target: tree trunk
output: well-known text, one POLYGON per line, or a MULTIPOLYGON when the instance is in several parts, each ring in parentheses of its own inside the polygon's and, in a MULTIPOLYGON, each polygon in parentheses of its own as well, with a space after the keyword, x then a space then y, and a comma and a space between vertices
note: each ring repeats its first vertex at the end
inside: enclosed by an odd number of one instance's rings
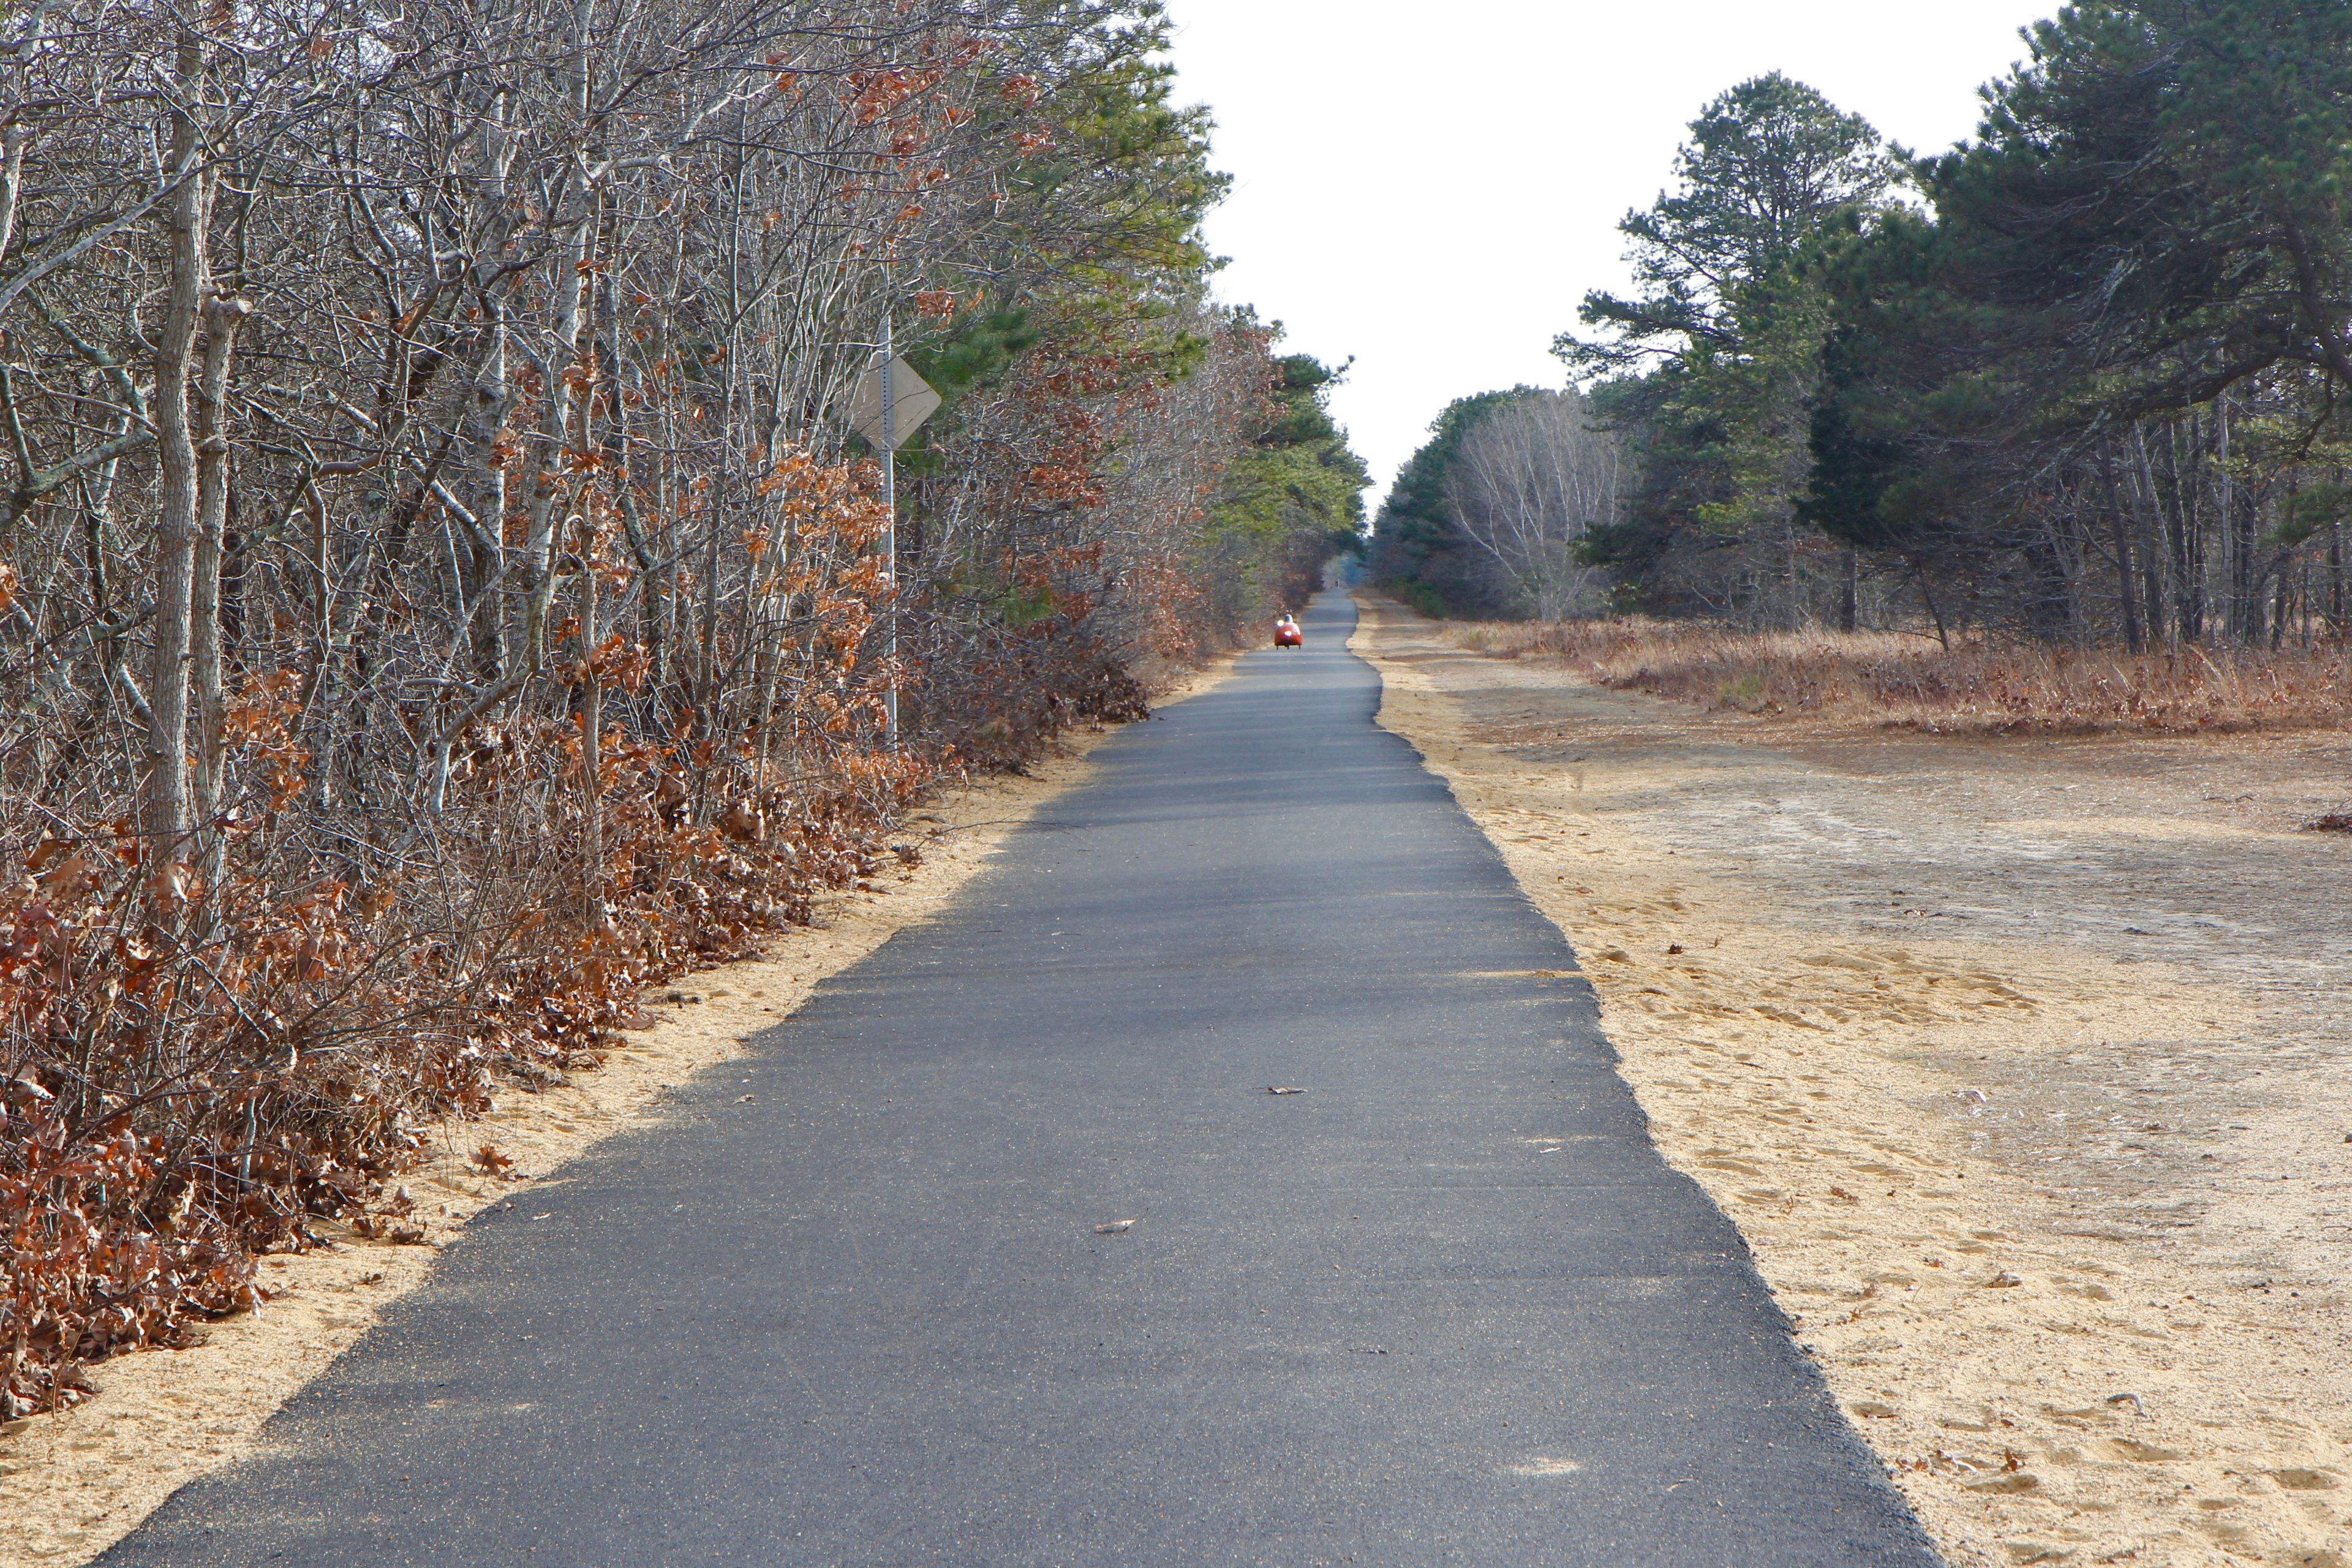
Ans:
POLYGON ((2177 426, 2170 428, 2166 447, 2168 482, 2173 502, 2168 521, 2171 534, 2171 552, 2176 625, 2180 641, 2197 642, 2203 638, 2205 605, 2203 579, 2202 521, 2198 478, 2202 451, 2199 420, 2193 412, 2189 417, 2190 453, 2188 476, 2184 479, 2179 450, 2180 434, 2177 426))
POLYGON ((547 613, 554 594, 553 545, 560 521, 558 503, 566 493, 576 373, 580 368, 580 333, 586 265, 593 238, 593 226, 584 216, 577 220, 569 242, 555 253, 551 292, 555 304, 551 351, 539 364, 540 443, 527 503, 527 529, 522 563, 525 599, 524 658, 537 669, 545 658, 547 613))
POLYGON ((585 885, 592 920, 604 913, 604 861, 601 776, 602 681, 593 665, 598 646, 599 597, 593 529, 584 528, 580 643, 585 682, 583 701, 583 823, 585 844, 585 885))
POLYGON ((225 409, 235 338, 251 306, 245 300, 212 299, 205 302, 203 354, 194 412, 197 532, 191 592, 191 674, 195 715, 194 814, 202 844, 213 842, 221 795, 224 752, 222 731, 226 709, 220 606, 221 572, 232 469, 225 409))
POLYGON ((501 605, 481 602, 490 594, 503 592, 503 535, 508 500, 501 432, 515 398, 508 364, 509 327, 505 304, 511 284, 501 275, 501 253, 513 224, 508 181, 514 147, 507 127, 512 102, 503 91, 491 90, 470 106, 480 126, 475 139, 479 150, 470 183, 477 230, 472 280, 484 341, 460 422, 455 490, 468 543, 465 580, 457 584, 463 613, 471 615, 470 634, 476 673, 484 686, 496 687, 506 679, 508 654, 501 605))
POLYGON ((665 636, 665 584, 636 501, 629 433, 630 376, 626 375, 617 304, 610 279, 618 258, 597 279, 595 300, 599 320, 593 330, 599 360, 595 372, 605 417, 600 448, 637 574, 638 599, 637 622, 648 652, 648 686, 658 691, 666 682, 667 645, 665 636))
POLYGON ((2293 607, 2293 582, 2285 559, 2282 558, 2277 564, 2272 624, 2270 629, 2269 647, 2274 653, 2282 648, 2284 637, 2293 607))
POLYGON ((470 632, 476 671, 484 684, 496 684, 505 678, 507 658, 502 616, 498 605, 482 603, 487 596, 501 591, 504 564, 501 537, 506 506, 504 459, 499 448, 499 435, 513 399, 507 366, 506 331, 500 301, 486 294, 480 306, 489 342, 467 395, 460 429, 461 458, 457 486, 467 542, 466 580, 459 584, 463 613, 471 615, 470 632))
POLYGON ((2125 516, 2116 482, 2111 446, 2102 444, 2101 468, 2115 543, 2121 610, 2127 649, 2136 656, 2143 652, 2146 645, 2137 589, 2132 532, 2125 516))
POLYGON ((173 115, 172 174, 181 182, 167 207, 168 294, 154 352, 154 412, 158 453, 156 604, 148 700, 150 720, 142 789, 142 827, 148 863, 158 866, 177 858, 191 819, 186 720, 192 652, 192 595, 198 533, 197 464, 189 397, 193 353, 207 274, 208 176, 199 172, 204 151, 194 109, 202 89, 203 46, 191 32, 180 39, 174 88, 181 100, 173 115))
MULTIPOLYGON (((551 350, 538 364, 541 447, 529 492, 523 562, 525 658, 537 670, 546 658, 547 617, 555 590, 553 543, 563 524, 558 503, 567 495, 572 425, 589 267, 595 237, 594 216, 583 191, 572 198, 584 205, 572 216, 571 230, 551 258, 550 295, 554 305, 551 350)), ((590 24, 588 0, 574 0, 566 105, 586 123, 588 108, 586 67, 590 24)), ((583 148, 572 162, 583 169, 587 161, 583 148)))
POLYGON ((2259 645, 2263 636, 2264 599, 2258 539, 2260 521, 2257 500, 2250 490, 2239 489, 2230 524, 2232 530, 2231 554, 2233 595, 2239 606, 2240 641, 2249 647, 2259 645))
POLYGON ((2347 618, 2345 569, 2341 526, 2332 521, 2328 529, 2327 560, 2329 579, 2327 623, 2330 636, 2340 640, 2347 634, 2347 618))

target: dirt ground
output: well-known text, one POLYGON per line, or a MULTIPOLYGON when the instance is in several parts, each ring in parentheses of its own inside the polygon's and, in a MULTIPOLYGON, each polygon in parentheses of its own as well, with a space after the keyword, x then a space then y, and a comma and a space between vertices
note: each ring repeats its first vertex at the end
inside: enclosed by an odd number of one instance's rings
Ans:
MULTIPOLYGON (((98 1397, 61 1415, 18 1421, 0 1429, 0 1566, 60 1568, 87 1562, 129 1532, 179 1487, 253 1450, 266 1418, 376 1321, 386 1304, 424 1283, 436 1254, 471 1215, 491 1203, 529 1204, 531 1186, 606 1135, 641 1118, 661 1115, 664 1089, 743 1051, 749 1037, 794 1011, 820 982, 861 960, 900 929, 933 917, 1002 847, 1013 827, 1084 775, 1097 733, 1073 735, 1060 754, 1023 776, 990 779, 966 790, 943 792, 908 824, 903 839, 922 848, 920 867, 875 880, 876 891, 821 899, 815 925, 782 937, 764 957, 709 971, 647 994, 656 1026, 636 1034, 600 1068, 541 1094, 506 1093, 484 1121, 445 1127, 445 1154, 404 1181, 427 1233, 425 1246, 384 1246, 350 1236, 342 1246, 265 1260, 263 1275, 272 1298, 261 1310, 209 1326, 197 1348, 133 1353, 93 1369, 98 1397), (517 1163, 494 1180, 468 1163, 485 1141, 517 1163)), ((1174 682, 1162 705, 1210 687, 1231 667, 1229 659, 1174 682)))
POLYGON ((1559 659, 1498 660, 1451 646, 1438 626, 1370 596, 1356 642, 1389 683, 1381 721, 1418 746, 1503 851, 1526 891, 1575 943, 1662 1148, 1737 1220, 1802 1342, 1954 1564, 2352 1565, 2352 1027, 2346 890, 2352 841, 2300 825, 2352 799, 2352 737, 2338 731, 2233 739, 1967 740, 1704 710, 1580 683, 1559 659))

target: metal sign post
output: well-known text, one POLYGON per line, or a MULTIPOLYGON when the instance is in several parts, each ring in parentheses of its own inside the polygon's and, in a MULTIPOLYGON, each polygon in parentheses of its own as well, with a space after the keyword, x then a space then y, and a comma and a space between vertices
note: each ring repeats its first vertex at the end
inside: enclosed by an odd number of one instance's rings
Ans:
POLYGON ((908 364, 895 354, 892 314, 886 306, 882 321, 879 354, 857 382, 850 412, 850 424, 880 455, 883 467, 883 499, 887 517, 884 536, 887 583, 892 595, 886 647, 894 669, 886 702, 887 740, 894 750, 898 742, 898 693, 896 663, 899 649, 897 581, 895 452, 898 444, 916 431, 941 404, 940 396, 908 364))
POLYGON ((895 452, 898 442, 892 311, 886 304, 882 321, 879 405, 883 440, 883 495, 887 514, 885 532, 886 584, 889 594, 887 657, 890 664, 890 683, 886 697, 887 744, 895 752, 898 746, 898 619, 897 604, 895 452))

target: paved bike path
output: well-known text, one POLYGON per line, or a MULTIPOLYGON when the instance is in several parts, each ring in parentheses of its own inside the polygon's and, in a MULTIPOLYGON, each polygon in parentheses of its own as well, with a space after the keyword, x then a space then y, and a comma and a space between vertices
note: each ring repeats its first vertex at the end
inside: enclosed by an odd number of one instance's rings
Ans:
POLYGON ((1308 613, 1307 651, 1251 653, 1230 680, 1104 745, 1094 781, 1055 801, 942 921, 899 935, 759 1040, 756 1055, 687 1086, 667 1119, 608 1142, 520 1205, 477 1219, 434 1275, 268 1426, 269 1452, 187 1488, 103 1560, 109 1565, 1591 1565, 1594 1568, 1933 1568, 1936 1557, 1785 1331, 1731 1225, 1653 1149, 1568 948, 1411 748, 1374 724, 1379 677, 1342 648, 1354 607, 1328 594, 1308 613))

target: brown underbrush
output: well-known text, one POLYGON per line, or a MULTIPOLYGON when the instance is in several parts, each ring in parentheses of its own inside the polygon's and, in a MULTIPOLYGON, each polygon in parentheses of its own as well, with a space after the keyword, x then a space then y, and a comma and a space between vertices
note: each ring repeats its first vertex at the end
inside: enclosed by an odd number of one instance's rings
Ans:
MULTIPOLYGON (((188 1343, 202 1322, 266 1300, 256 1258, 317 1246, 320 1221, 392 1243, 422 1239, 398 1177, 501 1095, 536 1092, 601 1063, 648 984, 758 952, 766 935, 811 920, 812 897, 921 858, 891 831, 927 784, 971 769, 1018 768, 1069 724, 1126 721, 1148 712, 1139 685, 1084 637, 1051 621, 910 694, 936 728, 921 749, 884 746, 876 683, 809 682, 814 697, 780 712, 773 746, 752 725, 730 739, 655 741, 614 723, 590 749, 579 714, 476 723, 457 745, 445 796, 424 811, 323 800, 282 680, 254 681, 225 725, 246 791, 173 859, 158 865, 132 819, 0 795, 0 1422, 71 1405, 90 1390, 82 1365, 128 1349, 188 1343)), ((473 1156, 487 1174, 511 1162, 486 1141, 473 1156)))
POLYGON ((1745 632, 1701 624, 1631 618, 1553 623, 1464 622, 1446 624, 1444 634, 1460 647, 1501 658, 1555 658, 1598 684, 1727 710, 1817 713, 1937 732, 2189 732, 2332 727, 2352 721, 2352 652, 2335 645, 2270 651, 2180 647, 2136 655, 2116 648, 2027 645, 1968 636, 1945 646, 1933 637, 1890 632, 1745 632))
POLYGON ((79 1364, 137 1345, 183 1343, 198 1321, 257 1303, 257 1255, 312 1246, 312 1223, 329 1217, 387 1239, 415 1239, 394 1178, 422 1153, 434 1121, 480 1114, 498 1092, 533 1091, 598 1063, 645 984, 754 950, 762 934, 807 919, 810 893, 870 875, 898 809, 933 769, 909 757, 847 754, 816 787, 734 787, 698 814, 689 773, 658 747, 615 747, 602 759, 602 899, 585 896, 579 732, 554 725, 477 736, 463 796, 406 837, 334 853, 317 826, 266 814, 221 846, 215 879, 145 866, 127 824, 53 822, 0 900, 1 1217, 9 1263, 0 1294, 0 1420, 71 1403, 88 1387, 79 1364))

